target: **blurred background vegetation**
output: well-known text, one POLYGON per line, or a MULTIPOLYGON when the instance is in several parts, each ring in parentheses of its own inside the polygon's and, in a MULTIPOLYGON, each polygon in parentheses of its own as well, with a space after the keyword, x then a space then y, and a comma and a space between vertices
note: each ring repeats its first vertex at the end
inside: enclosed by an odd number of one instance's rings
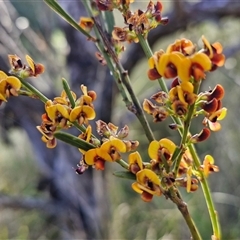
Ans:
MULTIPOLYGON (((111 166, 103 173, 89 172, 78 177, 73 170, 80 159, 79 153, 59 143, 56 150, 49 150, 41 143, 40 136, 34 126, 40 124, 40 116, 44 110, 44 106, 36 101, 29 103, 21 97, 11 99, 0 107, 0 153, 0 239, 166 239, 189 239, 189 233, 180 214, 174 205, 163 197, 154 199, 151 203, 144 203, 137 194, 132 191, 130 181, 116 178, 111 174, 119 166, 111 166)), ((152 32, 149 37, 153 50, 164 49, 177 38, 185 37, 202 46, 200 39, 203 34, 212 42, 217 41, 222 43, 226 57, 226 65, 209 75, 203 85, 204 91, 219 83, 224 86, 226 93, 223 103, 228 109, 228 116, 222 123, 222 130, 212 134, 208 141, 196 146, 202 159, 206 154, 212 154, 220 169, 220 173, 212 174, 209 178, 210 184, 222 227, 223 239, 240 239, 240 147, 239 95, 240 87, 240 3, 228 0, 205 1, 163 1, 164 9, 163 15, 168 16, 170 20, 169 25, 160 27, 152 32)), ((101 66, 94 57, 95 47, 90 43, 82 43, 83 39, 73 28, 69 27, 41 1, 0 1, 0 69, 8 72, 7 54, 16 54, 23 58, 27 53, 35 60, 44 64, 47 71, 39 78, 31 81, 49 97, 55 96, 61 92, 61 77, 71 80, 74 91, 78 91, 81 83, 88 85, 90 89, 95 89, 99 95, 98 112, 106 114, 97 118, 113 122, 121 127, 125 124, 130 125, 130 138, 139 140, 141 145, 140 152, 146 156, 147 142, 140 125, 134 116, 126 110, 121 98, 117 94, 108 70, 101 66)), ((127 50, 122 59, 125 68, 129 70, 134 88, 141 101, 150 96, 158 90, 158 84, 147 79, 147 63, 138 44, 127 45, 127 50)), ((182 193, 192 215, 205 239, 210 239, 211 229, 208 213, 201 189, 193 194, 182 193)), ((156 138, 169 137, 177 143, 179 139, 168 127, 169 121, 152 125, 156 138)), ((77 20, 83 15, 81 3, 77 1, 59 1, 77 20)), ((148 1, 136 2, 133 8, 146 7, 148 1)), ((192 127, 192 132, 198 132, 200 128, 195 122, 192 127)), ((122 21, 121 16, 115 12, 117 24, 122 21)))

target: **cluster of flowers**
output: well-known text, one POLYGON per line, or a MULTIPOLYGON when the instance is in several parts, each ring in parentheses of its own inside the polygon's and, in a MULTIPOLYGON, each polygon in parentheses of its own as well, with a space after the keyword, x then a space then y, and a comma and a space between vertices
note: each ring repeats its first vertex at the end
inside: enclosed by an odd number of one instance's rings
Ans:
MULTIPOLYGON (((189 150, 188 145, 206 140, 210 135, 210 130, 215 131, 219 130, 221 126, 218 121, 224 118, 226 111, 221 102, 224 95, 224 88, 218 84, 210 91, 198 93, 201 81, 205 79, 206 72, 214 70, 224 64, 225 58, 222 52, 222 47, 220 43, 210 44, 205 37, 202 37, 204 48, 198 51, 195 45, 189 39, 181 39, 168 46, 167 51, 159 50, 148 61, 149 67, 148 76, 150 80, 155 80, 160 78, 173 79, 169 92, 160 91, 154 94, 151 98, 156 104, 146 98, 143 103, 143 109, 153 117, 154 122, 164 121, 168 116, 180 118, 180 123, 190 122, 193 117, 204 114, 203 127, 201 132, 192 136, 188 136, 184 146, 176 146, 170 139, 164 138, 158 141, 154 139, 148 146, 149 161, 143 162, 141 156, 137 150, 139 141, 125 140, 129 133, 129 127, 125 126, 119 130, 113 123, 106 123, 101 120, 96 121, 96 127, 99 137, 94 136, 89 121, 95 119, 96 115, 93 102, 98 98, 96 92, 87 90, 87 86, 81 85, 82 95, 78 98, 74 92, 63 90, 60 96, 56 97, 52 100, 45 101, 45 112, 42 116, 42 124, 36 128, 42 133, 42 140, 48 148, 55 148, 57 143, 55 133, 62 129, 68 129, 74 125, 83 132, 77 137, 92 146, 87 150, 80 147, 82 157, 76 170, 81 175, 90 165, 98 170, 104 170, 106 162, 117 162, 124 165, 135 180, 132 186, 133 190, 140 194, 143 200, 148 202, 155 196, 165 195, 168 189, 177 185, 186 188, 189 193, 198 189, 198 182, 201 178, 200 170, 206 177, 211 172, 220 171, 214 163, 214 159, 209 155, 204 158, 203 164, 197 167, 194 164, 193 158, 189 150), (128 163, 123 160, 121 154, 129 152, 128 163), (176 168, 176 162, 180 155, 179 164, 176 168), (181 154, 178 153, 181 148, 181 154)), ((111 11, 115 8, 122 12, 126 26, 125 28, 115 27, 112 33, 112 44, 123 42, 137 42, 139 34, 146 37, 149 31, 161 24, 167 24, 167 19, 161 16, 162 6, 160 2, 154 4, 151 0, 145 11, 139 10, 133 13, 128 9, 133 0, 117 0, 113 1, 105 0, 95 0, 99 11, 111 11)), ((10 55, 11 72, 23 79, 30 77, 36 77, 44 71, 43 64, 36 64, 28 55, 26 58, 28 65, 23 64, 20 58, 15 55, 10 55)), ((11 96, 18 96, 21 92, 21 81, 16 77, 0 72, 0 104, 11 96)), ((79 23, 82 28, 88 31, 92 29, 94 22, 92 18, 81 18, 79 23)), ((171 124, 172 129, 182 128, 184 132, 183 125, 171 124)))
MULTIPOLYGON (((112 11, 116 9, 121 12, 126 26, 122 27, 114 26, 112 33, 112 37, 111 41, 115 49, 115 52, 118 54, 125 50, 125 46, 121 43, 126 42, 130 43, 135 42, 135 43, 139 42, 138 35, 142 35, 146 37, 151 29, 153 29, 160 25, 165 25, 169 22, 167 17, 162 17, 162 13, 163 7, 160 1, 157 1, 155 4, 150 0, 145 10, 138 9, 137 11, 133 12, 130 9, 130 4, 134 2, 134 0, 115 0, 111 1, 107 0, 96 0, 96 4, 95 8, 97 12, 100 11, 112 11)), ((93 19, 88 17, 81 17, 79 23, 79 24, 85 31, 90 32, 94 25, 93 19)))
MULTIPOLYGON (((213 131, 220 130, 221 126, 218 121, 224 118, 226 114, 226 108, 222 107, 221 101, 224 96, 224 88, 218 83, 215 88, 209 91, 198 93, 200 81, 205 79, 205 73, 214 70, 218 67, 223 66, 226 57, 222 53, 222 47, 220 43, 210 44, 205 37, 201 37, 205 46, 200 51, 196 51, 196 47, 190 40, 186 39, 177 40, 167 48, 166 53, 162 50, 155 52, 148 62, 149 66, 148 76, 150 80, 155 80, 163 77, 166 79, 173 79, 169 93, 159 92, 150 97, 159 104, 154 104, 146 98, 143 104, 143 107, 145 111, 153 116, 155 122, 162 121, 169 115, 175 115, 184 119, 188 114, 190 106, 194 106, 194 117, 202 114, 206 115, 203 121, 204 126, 208 126, 213 131)), ((204 129, 203 133, 208 137, 211 131, 204 129)))
POLYGON ((83 93, 78 99, 75 93, 71 91, 71 95, 73 100, 74 100, 74 104, 70 101, 65 91, 63 90, 60 96, 56 97, 52 100, 48 100, 45 104, 45 112, 42 116, 42 122, 40 126, 37 126, 37 129, 43 134, 42 139, 46 144, 48 148, 54 148, 56 145, 56 139, 54 136, 54 132, 61 129, 66 129, 70 128, 75 121, 80 125, 84 124, 88 124, 88 120, 94 119, 96 115, 94 110, 93 101, 97 98, 97 94, 93 91, 87 91, 87 87, 81 84, 81 89, 83 93))
MULTIPOLYGON (((8 58, 9 58, 9 62, 11 66, 11 73, 16 74, 20 77, 24 78, 33 76, 35 77, 40 74, 44 72, 44 67, 42 64, 38 64, 40 63, 35 64, 31 57, 27 55, 26 58, 28 65, 24 64, 20 58, 16 55, 9 55, 8 58)), ((21 88, 21 82, 17 77, 13 76, 9 76, 2 71, 0 71, 0 105, 1 105, 3 101, 7 103, 7 99, 11 96, 18 96, 18 93, 21 88)))

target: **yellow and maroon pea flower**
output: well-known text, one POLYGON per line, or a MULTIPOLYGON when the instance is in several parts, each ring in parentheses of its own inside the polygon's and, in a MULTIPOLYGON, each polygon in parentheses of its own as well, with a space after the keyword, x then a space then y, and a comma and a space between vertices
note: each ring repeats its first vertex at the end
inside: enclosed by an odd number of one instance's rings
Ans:
POLYGON ((226 55, 222 54, 223 49, 222 45, 218 42, 216 42, 212 44, 210 44, 208 40, 203 36, 202 35, 202 39, 204 46, 203 52, 209 57, 212 63, 211 71, 215 70, 218 67, 220 67, 224 65, 225 61, 225 56, 226 55))
POLYGON ((147 9, 146 13, 150 19, 156 20, 155 21, 155 22, 159 24, 154 24, 154 21, 152 21, 151 24, 152 27, 155 27, 160 24, 166 25, 168 22, 168 18, 166 17, 162 18, 161 13, 163 10, 163 6, 160 1, 157 1, 155 5, 152 1, 150 1, 147 7, 147 9))
POLYGON ((132 185, 133 190, 140 194, 143 201, 147 202, 151 201, 154 195, 157 196, 161 196, 162 194, 160 186, 160 181, 158 177, 152 170, 148 169, 144 169, 139 171, 136 173, 136 183, 135 181, 132 185))
POLYGON ((200 170, 203 171, 204 174, 207 178, 209 174, 210 173, 215 172, 219 172, 219 170, 218 166, 214 165, 214 158, 210 155, 206 155, 204 159, 203 163, 200 167, 200 170))
POLYGON ((166 138, 164 138, 159 141, 157 141, 155 140, 150 143, 148 149, 148 153, 151 159, 155 159, 157 162, 162 163, 163 163, 162 158, 164 157, 166 161, 170 161, 173 154, 176 148, 176 145, 170 140, 166 138))
POLYGON ((94 22, 92 18, 86 17, 81 17, 79 21, 79 26, 86 31, 89 32, 91 31, 94 25, 94 22))
POLYGON ((218 121, 222 120, 226 117, 227 113, 227 108, 223 107, 212 113, 206 114, 208 115, 204 118, 203 123, 203 125, 207 126, 211 129, 209 130, 215 131, 219 131, 221 129, 221 125, 218 121))
POLYGON ((158 71, 157 68, 158 63, 161 56, 162 54, 163 56, 164 52, 163 50, 158 50, 160 51, 155 52, 152 57, 151 56, 148 60, 148 64, 150 69, 149 68, 147 75, 148 73, 148 78, 151 80, 155 80, 161 78, 161 76, 158 71))
POLYGON ((39 63, 35 63, 32 58, 28 55, 26 55, 26 60, 31 70, 29 73, 29 77, 34 76, 32 77, 36 77, 44 72, 44 70, 45 70, 43 65, 39 63))
POLYGON ((132 31, 133 31, 137 34, 145 34, 150 28, 150 23, 148 18, 145 13, 141 10, 137 10, 129 16, 128 17, 126 20, 126 22, 129 26, 129 30, 132 31))
POLYGON ((24 64, 20 58, 16 55, 8 55, 9 62, 11 67, 11 72, 18 75, 23 78, 32 77, 36 77, 44 72, 44 67, 43 65, 39 63, 35 63, 32 58, 28 55, 26 55, 26 60, 28 64, 29 65, 24 64))
POLYGON ((198 52, 188 57, 183 58, 181 64, 179 62, 177 70, 179 78, 184 82, 189 81, 190 81, 191 77, 193 77, 195 81, 199 81, 205 79, 205 72, 210 71, 212 66, 211 61, 208 56, 203 53, 199 52, 198 52))
POLYGON ((68 106, 57 103, 55 104, 50 100, 48 100, 45 104, 45 108, 47 115, 49 118, 53 123, 53 124, 62 128, 68 128, 67 122, 69 118, 69 112, 70 110, 68 106))
POLYGON ((173 110, 177 115, 182 116, 186 115, 188 110, 188 106, 193 104, 195 103, 197 99, 197 95, 193 92, 194 90, 193 84, 189 82, 182 82, 181 84, 171 88, 169 92, 169 100, 171 104, 171 106, 173 110))
POLYGON ((24 63, 23 65, 21 58, 16 55, 8 55, 9 65, 10 63, 11 71, 14 73, 16 73, 20 71, 24 68, 24 63))
POLYGON ((21 87, 21 83, 19 79, 13 76, 9 76, 4 73, 5 72, 0 71, 0 106, 3 100, 4 101, 6 102, 8 97, 13 96, 18 96, 18 91, 19 91, 21 87))
POLYGON ((185 38, 181 38, 183 39, 177 39, 174 43, 169 45, 166 51, 166 53, 176 52, 180 52, 181 53, 185 56, 189 56, 190 55, 194 52, 195 52, 195 45, 189 40, 185 38))
MULTIPOLYGON (((92 143, 91 140, 92 129, 90 125, 88 125, 85 131, 85 132, 82 133, 77 137, 89 143, 92 143)), ((84 154, 86 151, 82 149, 79 149, 80 152, 84 154)))
POLYGON ((154 105, 152 102, 147 99, 144 99, 143 103, 143 107, 144 111, 153 116, 153 121, 156 122, 160 122, 164 120, 168 117, 169 114, 165 107, 161 106, 154 105))
POLYGON ((46 142, 46 147, 51 149, 56 147, 57 143, 57 139, 55 138, 49 138, 44 135, 43 135, 41 139, 45 144, 46 142))
POLYGON ((96 92, 94 91, 88 91, 87 87, 86 86, 82 84, 80 87, 83 93, 83 95, 76 101, 76 105, 82 106, 86 106, 84 105, 91 107, 93 109, 94 109, 94 105, 91 103, 96 100, 97 96, 96 92))
POLYGON ((188 192, 193 192, 197 190, 198 188, 198 184, 199 182, 197 178, 189 177, 186 177, 182 178, 177 178, 175 179, 175 183, 180 186, 186 188, 187 192, 190 193, 188 192))
POLYGON ((84 160, 86 164, 90 166, 94 166, 97 170, 104 170, 106 160, 107 161, 112 161, 112 159, 107 152, 103 150, 100 148, 95 148, 87 151, 84 156, 84 160))
POLYGON ((178 75, 178 69, 179 69, 184 66, 182 64, 182 58, 183 60, 184 56, 181 52, 174 51, 176 52, 167 53, 163 53, 159 59, 157 65, 156 63, 156 68, 159 74, 165 78, 167 79, 171 79, 177 77, 178 75))
POLYGON ((88 126, 88 120, 93 120, 96 116, 96 114, 93 108, 87 105, 79 105, 81 106, 77 106, 72 109, 69 116, 69 120, 72 122, 76 121, 80 124, 78 125, 87 124, 88 126))
MULTIPOLYGON (((69 99, 65 91, 64 90, 60 93, 62 94, 58 97, 55 97, 53 101, 53 103, 58 103, 62 105, 66 105, 70 107, 71 107, 71 104, 69 99)), ((72 91, 71 90, 71 94, 74 100, 75 101, 76 101, 76 97, 77 98, 75 93, 72 91)))
POLYGON ((135 174, 139 171, 143 169, 144 167, 141 156, 140 156, 139 152, 135 151, 137 152, 134 152, 130 154, 129 155, 128 159, 129 165, 129 171, 133 173, 134 174, 135 174))
POLYGON ((102 152, 106 153, 108 156, 107 160, 108 159, 111 158, 113 162, 114 161, 122 159, 120 153, 125 153, 126 151, 126 147, 125 143, 121 140, 111 136, 108 140, 103 143, 100 148, 102 152))
POLYGON ((158 60, 156 65, 155 63, 157 71, 160 75, 168 79, 170 79, 178 76, 182 82, 190 81, 192 77, 197 81, 201 80, 205 78, 205 72, 211 70, 212 64, 211 60, 205 53, 201 52, 196 52, 196 48, 190 40, 186 39, 176 40, 174 44, 169 45, 165 54, 164 52, 158 60))
POLYGON ((42 116, 42 121, 41 125, 36 127, 38 130, 42 135, 42 141, 46 143, 47 148, 52 148, 56 147, 57 143, 57 141, 55 137, 54 138, 54 133, 56 129, 56 125, 49 119, 46 113, 45 112, 42 116))

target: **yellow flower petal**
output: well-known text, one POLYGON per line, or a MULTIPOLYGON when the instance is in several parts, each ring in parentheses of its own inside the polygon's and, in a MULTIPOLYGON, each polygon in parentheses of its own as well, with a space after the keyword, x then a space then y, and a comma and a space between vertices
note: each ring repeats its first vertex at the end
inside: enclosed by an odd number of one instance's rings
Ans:
POLYGON ((8 76, 2 71, 0 71, 0 80, 6 79, 8 76))
POLYGON ((187 82, 189 81, 191 76, 190 75, 191 60, 187 57, 186 57, 180 61, 182 62, 177 65, 177 69, 178 75, 182 82, 187 82))
POLYGON ((108 152, 104 150, 100 147, 100 148, 97 149, 97 155, 106 161, 114 162, 113 161, 113 160, 109 153, 108 152))
POLYGON ((97 157, 97 148, 92 149, 88 150, 85 154, 85 158, 84 159, 87 165, 94 165, 94 158, 97 157))
POLYGON ((149 58, 148 61, 149 68, 152 69, 155 67, 155 62, 153 56, 149 58))
POLYGON ((216 119, 220 120, 224 119, 226 117, 227 113, 227 107, 226 109, 225 107, 221 109, 221 112, 218 118, 216 119))
POLYGON ((170 140, 166 138, 164 138, 160 140, 159 143, 161 147, 165 148, 172 154, 173 154, 176 148, 176 145, 170 140))
POLYGON ((137 163, 137 164, 141 170, 142 168, 143 170, 143 166, 142 159, 138 151, 134 152, 130 154, 129 155, 128 159, 129 163, 129 165, 136 163, 137 163))
POLYGON ((11 85, 14 89, 19 90, 21 87, 21 83, 19 79, 13 76, 9 76, 8 78, 7 76, 6 82, 11 85))
POLYGON ((164 53, 159 60, 158 64, 156 66, 158 73, 162 76, 164 76, 164 73, 167 66, 169 64, 170 54, 164 53))
POLYGON ((204 159, 204 161, 206 161, 211 164, 214 164, 214 158, 210 155, 206 155, 204 159))
POLYGON ((196 63, 202 67, 204 71, 209 71, 212 67, 212 63, 210 59, 206 54, 199 52, 197 53, 192 56, 191 57, 192 64, 195 64, 196 63))
POLYGON ((82 106, 78 106, 73 109, 72 110, 70 113, 69 119, 72 123, 73 122, 77 119, 79 115, 82 111, 82 106))
POLYGON ((104 151, 109 152, 111 147, 114 147, 117 151, 122 152, 126 152, 126 146, 124 142, 116 138, 112 137, 111 136, 110 140, 107 141, 102 144, 101 149, 104 151))
POLYGON ((93 108, 88 106, 82 106, 82 112, 84 112, 86 116, 87 119, 92 120, 96 117, 96 114, 93 108))
POLYGON ((69 114, 68 111, 65 106, 64 106, 60 104, 56 104, 58 112, 61 113, 62 116, 67 119, 69 118, 69 114))
POLYGON ((194 87, 192 83, 190 82, 182 82, 180 85, 182 89, 184 92, 193 93, 194 89, 194 87))
POLYGON ((67 105, 69 103, 66 101, 67 100, 61 97, 55 97, 54 100, 54 102, 64 105, 67 105))
POLYGON ((189 167, 187 171, 187 189, 186 187, 188 194, 191 190, 191 185, 192 183, 191 182, 192 178, 191 180, 192 172, 192 167, 189 167))
POLYGON ((26 60, 33 73, 34 75, 35 73, 35 65, 33 59, 28 55, 26 55, 26 60))
POLYGON ((202 40, 204 44, 207 48, 209 51, 209 58, 211 59, 213 56, 213 51, 211 46, 209 42, 205 37, 206 36, 202 36, 202 40))
POLYGON ((148 154, 151 159, 153 159, 157 160, 158 158, 158 152, 160 145, 159 147, 159 142, 155 140, 153 141, 149 144, 148 150, 148 154))
POLYGON ((55 105, 51 105, 53 106, 48 106, 46 109, 47 114, 48 116, 52 121, 55 120, 56 116, 57 106, 55 105))
POLYGON ((148 169, 144 169, 140 171, 136 174, 137 180, 137 182, 144 186, 146 185, 146 178, 150 180, 153 183, 157 185, 160 185, 160 179, 158 177, 152 170, 148 169))
POLYGON ((135 181, 132 185, 132 189, 137 192, 137 193, 142 194, 143 190, 141 190, 139 186, 142 186, 140 185, 136 182, 135 181))
POLYGON ((168 95, 169 95, 169 98, 171 102, 174 101, 175 97, 176 98, 177 93, 177 89, 178 88, 175 87, 171 88, 168 95))
POLYGON ((183 91, 181 87, 180 86, 176 86, 178 94, 178 97, 179 99, 182 103, 187 104, 187 102, 185 100, 183 91))

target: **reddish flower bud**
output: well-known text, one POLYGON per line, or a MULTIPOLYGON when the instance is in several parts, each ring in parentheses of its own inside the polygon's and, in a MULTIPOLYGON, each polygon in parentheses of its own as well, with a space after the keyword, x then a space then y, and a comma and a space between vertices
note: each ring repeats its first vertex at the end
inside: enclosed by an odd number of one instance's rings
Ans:
POLYGON ((210 93, 208 97, 208 100, 210 100, 214 98, 217 98, 215 99, 220 100, 224 97, 225 91, 223 87, 224 86, 222 86, 219 84, 217 84, 214 89, 210 91, 210 93))
POLYGON ((203 129, 200 133, 196 134, 195 135, 191 137, 191 142, 195 143, 204 141, 208 139, 211 133, 211 131, 207 128, 203 128, 203 129))
POLYGON ((203 104, 202 109, 209 113, 211 113, 215 112, 218 108, 218 100, 215 98, 211 99, 213 100, 207 102, 203 104))
POLYGON ((151 80, 155 80, 161 78, 161 76, 158 72, 156 68, 152 68, 154 69, 149 69, 147 73, 149 79, 151 80))

